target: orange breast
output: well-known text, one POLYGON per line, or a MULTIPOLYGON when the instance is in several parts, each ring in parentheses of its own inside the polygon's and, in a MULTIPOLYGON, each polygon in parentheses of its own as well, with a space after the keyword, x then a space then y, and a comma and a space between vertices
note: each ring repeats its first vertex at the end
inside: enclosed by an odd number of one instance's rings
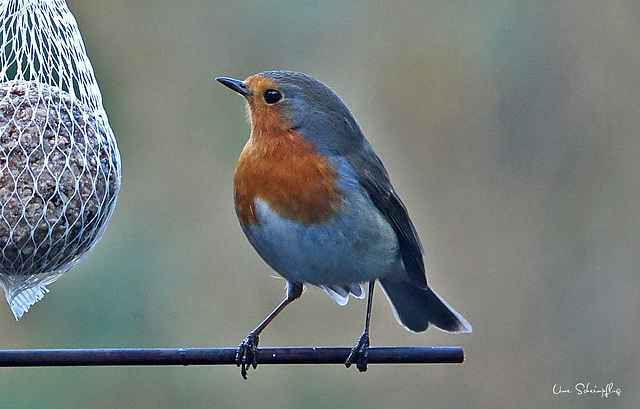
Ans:
POLYGON ((255 212, 255 199, 258 198, 265 202, 281 217, 304 224, 322 224, 337 212, 340 199, 340 192, 336 185, 337 172, 330 164, 327 158, 317 154, 313 146, 306 143, 301 136, 292 130, 278 131, 277 135, 262 133, 262 129, 253 128, 252 136, 244 148, 237 165, 234 183, 234 200, 240 221, 246 226, 258 223, 255 212))

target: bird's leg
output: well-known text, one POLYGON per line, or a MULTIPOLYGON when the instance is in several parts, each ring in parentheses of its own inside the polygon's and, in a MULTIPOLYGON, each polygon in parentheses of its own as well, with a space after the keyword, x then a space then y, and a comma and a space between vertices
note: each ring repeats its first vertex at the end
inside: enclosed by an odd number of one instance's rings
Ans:
POLYGON ((352 349, 345 363, 345 364, 348 369, 355 360, 357 369, 361 372, 365 372, 367 370, 368 352, 370 342, 369 337, 369 328, 372 304, 373 292, 375 283, 375 279, 369 282, 368 299, 366 317, 364 330, 357 344, 352 349))
POLYGON ((256 353, 259 341, 259 335, 268 325, 286 306, 299 297, 302 293, 303 286, 297 283, 287 282, 287 295, 283 301, 267 316, 262 323, 249 333, 239 346, 235 357, 237 366, 241 367, 241 375, 246 381, 247 377, 247 371, 251 365, 255 369, 257 366, 256 353))

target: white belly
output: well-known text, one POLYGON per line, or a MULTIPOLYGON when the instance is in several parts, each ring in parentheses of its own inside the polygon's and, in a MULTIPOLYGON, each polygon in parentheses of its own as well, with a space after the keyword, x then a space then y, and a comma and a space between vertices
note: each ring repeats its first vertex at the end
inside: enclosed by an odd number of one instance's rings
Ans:
POLYGON ((259 254, 275 271, 288 280, 300 283, 309 283, 315 285, 346 285, 367 282, 385 275, 398 268, 400 261, 397 236, 386 219, 364 195, 358 195, 353 200, 343 202, 337 216, 322 224, 304 225, 282 218, 260 199, 256 199, 256 216, 258 223, 243 229, 246 235, 259 254))

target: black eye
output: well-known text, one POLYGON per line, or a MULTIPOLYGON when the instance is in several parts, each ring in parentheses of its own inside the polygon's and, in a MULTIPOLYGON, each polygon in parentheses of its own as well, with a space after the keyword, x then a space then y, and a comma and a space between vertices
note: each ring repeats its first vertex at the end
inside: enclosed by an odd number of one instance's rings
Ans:
POLYGON ((282 98, 282 94, 278 91, 273 89, 269 89, 264 92, 264 99, 267 104, 274 104, 281 100, 282 98))

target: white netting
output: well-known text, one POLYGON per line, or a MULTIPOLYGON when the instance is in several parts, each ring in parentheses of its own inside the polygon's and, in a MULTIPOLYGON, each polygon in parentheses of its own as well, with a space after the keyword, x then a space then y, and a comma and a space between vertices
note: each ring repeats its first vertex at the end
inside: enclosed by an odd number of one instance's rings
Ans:
POLYGON ((0 190, 0 282, 16 320, 48 291, 45 287, 82 259, 100 238, 114 209, 120 184, 120 159, 115 139, 102 104, 102 98, 76 22, 63 0, 0 0, 0 190))

